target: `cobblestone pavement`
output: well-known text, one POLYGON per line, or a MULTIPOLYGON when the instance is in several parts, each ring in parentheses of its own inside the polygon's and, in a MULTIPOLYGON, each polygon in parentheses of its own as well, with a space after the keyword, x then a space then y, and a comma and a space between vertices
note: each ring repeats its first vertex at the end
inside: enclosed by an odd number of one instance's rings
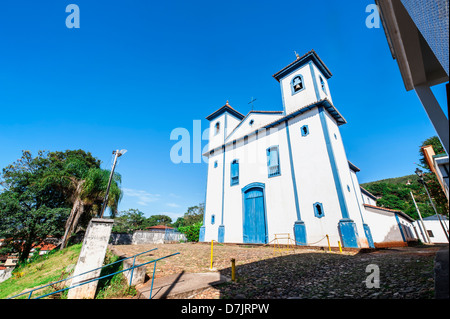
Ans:
MULTIPOLYGON (((231 258, 236 259, 236 281, 209 288, 192 297, 198 299, 239 298, 257 299, 262 298, 301 298, 316 299, 339 298, 390 298, 425 299, 434 297, 434 287, 433 270, 435 253, 442 247, 432 246, 406 247, 377 250, 366 253, 354 251, 333 252, 317 249, 301 249, 278 251, 271 247, 215 244, 213 252, 213 268, 225 275, 231 277, 231 258), (379 270, 379 288, 367 288, 366 281, 367 277, 374 274, 372 268, 366 270, 367 265, 376 265, 379 270)), ((180 254, 158 262, 156 268, 156 277, 182 272, 207 272, 210 267, 210 245, 202 243, 190 244, 127 245, 116 246, 129 256, 155 247, 159 249, 139 258, 141 263, 176 252, 180 254)), ((150 277, 154 266, 146 270, 150 277)))

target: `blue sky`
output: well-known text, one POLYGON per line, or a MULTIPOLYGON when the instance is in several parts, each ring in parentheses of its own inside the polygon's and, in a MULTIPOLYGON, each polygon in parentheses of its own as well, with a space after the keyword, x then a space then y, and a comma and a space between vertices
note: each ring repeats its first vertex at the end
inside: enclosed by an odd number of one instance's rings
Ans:
MULTIPOLYGON (((193 120, 201 120, 202 130, 209 127, 205 117, 229 101, 230 105, 245 115, 250 109, 248 103, 253 96, 257 99, 253 107, 257 110, 282 110, 280 88, 272 75, 295 59, 294 50, 301 55, 314 49, 334 75, 329 82, 334 104, 349 123, 340 128, 348 158, 362 170, 358 174, 360 183, 412 174, 418 161, 418 147, 424 139, 436 134, 416 94, 405 90, 396 61, 392 59, 383 30, 366 28, 366 6, 373 1, 173 1, 94 1, 82 0, 28 1, 19 0, 0 3, 0 168, 20 158, 21 151, 84 149, 102 160, 102 167, 110 169, 113 149, 128 149, 116 169, 122 175, 124 194, 119 210, 138 208, 148 216, 155 214, 168 214, 174 220, 192 206, 204 201, 205 196, 207 167, 205 163, 171 163, 170 150, 176 141, 170 141, 170 133, 177 127, 187 128, 193 134, 193 120), (66 6, 73 3, 80 7, 80 29, 66 28, 66 6)), ((432 88, 442 106, 446 100, 444 86, 432 88)))

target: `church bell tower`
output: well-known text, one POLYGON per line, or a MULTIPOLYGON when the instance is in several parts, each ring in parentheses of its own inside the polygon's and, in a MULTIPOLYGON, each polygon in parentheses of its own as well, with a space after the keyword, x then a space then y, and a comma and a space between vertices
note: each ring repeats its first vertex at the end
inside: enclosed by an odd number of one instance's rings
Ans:
POLYGON ((328 84, 328 80, 333 75, 325 65, 314 50, 313 50, 300 57, 298 54, 296 60, 272 76, 280 83, 283 104, 284 114, 289 114, 303 107, 327 98, 332 103, 330 90, 328 84))

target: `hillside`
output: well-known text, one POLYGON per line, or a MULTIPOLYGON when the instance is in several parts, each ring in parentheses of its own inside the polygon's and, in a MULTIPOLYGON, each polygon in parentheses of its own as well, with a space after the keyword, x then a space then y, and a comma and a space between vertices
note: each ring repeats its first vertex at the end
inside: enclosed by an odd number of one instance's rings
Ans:
MULTIPOLYGON (((376 200, 378 206, 402 211, 415 219, 419 218, 410 194, 411 190, 421 213, 423 218, 435 214, 424 188, 418 181, 418 177, 414 174, 401 177, 387 179, 361 184, 361 186, 380 199, 376 200)), ((445 200, 442 199, 443 194, 439 190, 439 186, 433 175, 429 174, 426 177, 427 184, 433 197, 439 213, 448 215, 448 211, 445 205, 445 200)))
MULTIPOLYGON (((36 259, 24 266, 17 266, 13 273, 13 276, 0 284, 0 299, 5 299, 31 289, 46 285, 46 284, 70 277, 77 262, 81 250, 82 244, 77 244, 61 250, 55 250, 48 254, 37 257, 36 259)), ((116 296, 122 297, 128 293, 128 288, 123 278, 122 274, 117 274, 112 277, 101 280, 98 285, 96 299, 104 299, 116 296)), ((50 286, 37 291, 32 294, 32 298, 59 290, 63 288, 63 283, 54 286, 50 286)), ((108 251, 104 263, 108 264, 116 261, 119 258, 108 251)), ((102 271, 101 276, 117 271, 122 268, 107 266, 102 271)), ((67 290, 60 295, 52 295, 47 298, 59 298, 64 299, 67 294, 67 290)), ((28 294, 18 297, 18 299, 24 299, 28 298, 28 294)), ((117 263, 118 267, 121 267, 121 263, 117 263)))

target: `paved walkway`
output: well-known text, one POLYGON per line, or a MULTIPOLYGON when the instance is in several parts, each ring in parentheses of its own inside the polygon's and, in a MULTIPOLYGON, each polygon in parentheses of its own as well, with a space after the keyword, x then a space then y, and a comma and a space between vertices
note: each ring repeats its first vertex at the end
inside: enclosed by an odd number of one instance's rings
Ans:
POLYGON ((137 299, 149 299, 150 291, 152 294, 152 299, 186 299, 210 287, 229 281, 228 277, 224 276, 217 272, 201 273, 185 273, 184 271, 180 273, 158 278, 155 278, 153 285, 153 289, 151 289, 152 279, 143 284, 136 287, 137 291, 137 299))

